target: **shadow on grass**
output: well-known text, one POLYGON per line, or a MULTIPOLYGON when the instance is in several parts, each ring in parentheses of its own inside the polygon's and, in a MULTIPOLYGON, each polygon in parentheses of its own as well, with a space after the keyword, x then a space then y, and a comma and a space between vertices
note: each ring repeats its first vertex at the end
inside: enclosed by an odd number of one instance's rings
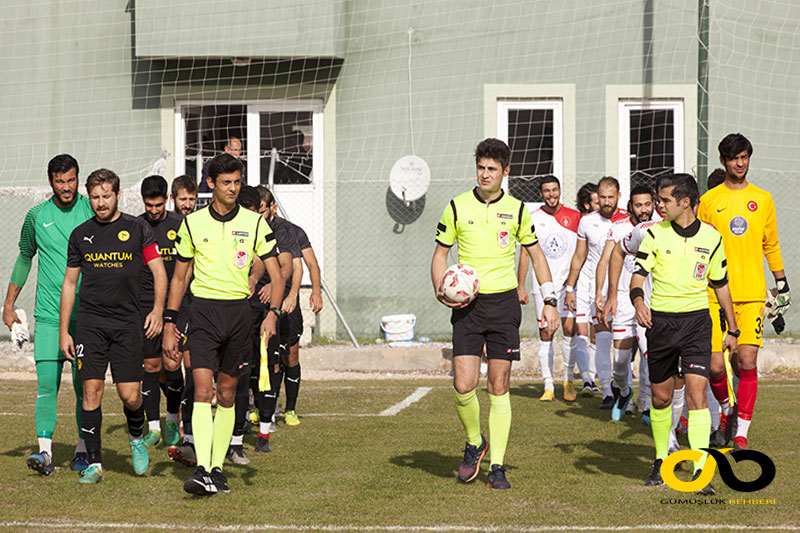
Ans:
POLYGON ((556 444, 552 445, 566 454, 572 455, 576 457, 574 464, 576 468, 588 474, 609 474, 635 480, 643 480, 647 477, 654 453, 654 449, 652 445, 633 444, 618 440, 601 440, 598 439, 586 442, 575 442, 556 444))
POLYGON ((391 457, 388 461, 397 466, 419 469, 433 475, 444 478, 455 478, 456 474, 456 470, 462 459, 461 456, 444 455, 438 452, 426 450, 420 450, 408 454, 391 457))

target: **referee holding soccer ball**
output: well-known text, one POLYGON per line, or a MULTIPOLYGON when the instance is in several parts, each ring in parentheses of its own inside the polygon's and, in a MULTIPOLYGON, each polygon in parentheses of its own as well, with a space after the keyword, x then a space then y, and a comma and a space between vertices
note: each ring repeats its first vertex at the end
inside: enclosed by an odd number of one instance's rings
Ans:
POLYGON ((503 464, 511 423, 509 388, 511 362, 520 359, 519 327, 521 320, 521 310, 517 295, 517 279, 514 265, 517 240, 530 256, 545 304, 543 318, 547 325, 543 329, 552 335, 558 325, 557 302, 549 268, 537 239, 530 214, 522 202, 504 193, 501 187, 503 179, 510 171, 510 148, 498 139, 488 138, 479 144, 475 152, 477 187, 450 200, 438 225, 435 250, 431 266, 431 276, 437 299, 452 309, 454 386, 456 410, 467 436, 463 462, 458 469, 458 478, 467 484, 477 477, 481 460, 490 448, 491 471, 488 476, 488 486, 494 489, 510 489, 503 464), (479 295, 470 303, 453 303, 445 298, 441 285, 449 250, 458 241, 459 261, 474 268, 480 277, 479 295), (476 393, 479 377, 480 358, 485 348, 488 361, 488 388, 490 396, 489 441, 481 434, 479 402, 476 393))

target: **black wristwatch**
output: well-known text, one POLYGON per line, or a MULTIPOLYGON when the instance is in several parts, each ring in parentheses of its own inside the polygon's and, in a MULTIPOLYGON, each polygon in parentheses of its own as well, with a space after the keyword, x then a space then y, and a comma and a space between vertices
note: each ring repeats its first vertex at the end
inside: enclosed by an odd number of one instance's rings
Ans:
POLYGON ((557 300, 556 298, 551 296, 545 299, 544 300, 544 304, 547 305, 554 307, 557 307, 557 300))
POLYGON ((739 338, 739 337, 741 333, 740 329, 736 329, 738 330, 730 331, 730 330, 726 333, 729 335, 735 338, 739 338))
POLYGON ((270 312, 274 312, 277 318, 280 318, 281 314, 282 314, 280 309, 276 307, 272 307, 268 309, 268 313, 270 312))

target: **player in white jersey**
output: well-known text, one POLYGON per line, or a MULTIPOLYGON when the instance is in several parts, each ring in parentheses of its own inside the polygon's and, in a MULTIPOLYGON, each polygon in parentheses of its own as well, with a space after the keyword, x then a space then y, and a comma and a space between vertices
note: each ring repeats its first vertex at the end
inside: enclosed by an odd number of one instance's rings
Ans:
MULTIPOLYGON (((612 389, 616 400, 611 415, 612 420, 621 420, 632 399, 631 378, 631 362, 637 333, 635 311, 627 296, 631 278, 635 265, 635 255, 624 256, 623 268, 613 273, 616 279, 612 281, 608 266, 615 247, 633 231, 634 225, 648 221, 654 216, 655 196, 652 190, 645 186, 638 186, 633 189, 628 206, 629 217, 615 222, 610 230, 596 271, 595 292, 595 304, 600 322, 607 326, 612 325, 605 311, 605 300, 602 288, 606 283, 608 274, 608 293, 610 298, 612 294, 616 295, 617 305, 612 327, 614 351, 612 375, 615 385, 612 389)), ((646 347, 639 352, 645 353, 646 347)))
POLYGON ((600 405, 601 410, 613 408, 614 398, 611 387, 611 355, 612 337, 609 328, 597 321, 594 303, 595 287, 595 271, 612 224, 616 221, 627 218, 627 213, 617 207, 620 196, 618 181, 612 177, 604 177, 598 183, 598 192, 599 210, 584 216, 578 226, 576 249, 571 261, 570 271, 567 281, 565 303, 575 313, 578 331, 578 351, 588 344, 590 324, 594 324, 595 329, 596 349, 594 355, 589 351, 590 365, 595 370, 602 389, 603 399, 600 405))
MULTIPOLYGON (((539 188, 544 205, 532 211, 532 217, 536 233, 549 266, 558 301, 558 310, 563 331, 562 350, 565 368, 564 387, 564 400, 569 402, 576 400, 576 392, 571 379, 575 362, 574 338, 575 332, 575 314, 565 306, 565 284, 570 268, 570 262, 576 246, 578 225, 581 217, 579 212, 562 204, 560 182, 555 176, 550 175, 540 179, 539 188)), ((536 279, 533 276, 532 289, 540 334, 540 339, 538 356, 544 381, 544 392, 539 401, 550 401, 554 400, 553 365, 554 352, 552 342, 552 335, 547 332, 542 316, 544 305, 536 279)), ((526 305, 530 302, 525 285, 528 274, 529 260, 526 254, 520 254, 518 277, 518 295, 521 304, 526 305)), ((578 365, 586 379, 590 379, 587 355, 583 353, 578 365)))

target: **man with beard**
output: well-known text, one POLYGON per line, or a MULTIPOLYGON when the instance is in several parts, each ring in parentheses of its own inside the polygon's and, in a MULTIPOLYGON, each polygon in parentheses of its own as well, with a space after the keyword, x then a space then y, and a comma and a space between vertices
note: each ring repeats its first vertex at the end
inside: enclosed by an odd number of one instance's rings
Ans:
MULTIPOLYGON (((610 260, 615 249, 622 240, 631 233, 635 225, 648 221, 652 218, 655 205, 655 197, 652 190, 644 186, 638 186, 632 189, 627 218, 615 222, 609 232, 605 246, 597 267, 596 276, 595 303, 600 321, 606 326, 612 326, 614 353, 612 374, 615 384, 614 393, 616 400, 611 413, 612 420, 621 420, 624 415, 632 397, 630 365, 637 333, 636 328, 635 311, 627 296, 634 264, 633 256, 625 263, 623 272, 614 272, 615 277, 613 286, 609 273, 608 297, 615 296, 619 306, 614 308, 613 327, 609 319, 602 288, 605 284, 610 260), (625 277, 619 285, 620 273, 625 277)), ((640 391, 644 380, 640 379, 640 391)), ((641 350, 642 355, 647 350, 641 350)))
MULTIPOLYGON (((564 302, 566 293, 564 287, 577 241, 577 229, 581 216, 579 212, 562 204, 560 182, 556 177, 551 175, 541 179, 539 186, 544 205, 535 210, 531 214, 536 232, 551 272, 558 302, 558 308, 563 332, 562 351, 565 369, 564 382, 564 400, 570 402, 576 400, 576 392, 572 380, 572 375, 576 357, 575 345, 575 314, 567 308, 564 302)), ((544 303, 534 275, 532 290, 536 309, 540 335, 538 356, 544 381, 544 392, 539 401, 550 401, 554 399, 552 335, 548 333, 542 318, 544 303)), ((518 295, 521 304, 528 305, 529 299, 525 286, 530 261, 527 254, 521 254, 519 259, 518 280, 518 295)), ((586 353, 582 351, 577 360, 583 380, 587 382, 591 381, 586 353)))
MULTIPOLYGON (((150 338, 143 334, 144 375, 142 386, 142 392, 149 429, 144 442, 149 447, 155 446, 161 440, 160 425, 160 410, 161 390, 159 382, 163 367, 166 376, 165 390, 167 409, 164 443, 170 446, 176 445, 180 438, 178 423, 178 415, 184 383, 179 365, 174 365, 169 359, 162 364, 162 335, 150 338)), ((148 224, 158 244, 169 282, 174 270, 176 252, 175 245, 178 230, 183 217, 166 209, 167 195, 167 182, 162 176, 154 175, 144 179, 141 186, 141 194, 146 211, 138 217, 145 223, 148 224)), ((142 304, 142 313, 146 314, 153 305, 153 277, 149 269, 143 269, 140 284, 140 297, 142 304)), ((142 316, 142 322, 146 321, 146 316, 142 316)))
MULTIPOLYGON (((34 354, 38 386, 35 408, 35 420, 39 451, 27 457, 28 467, 44 475, 51 475, 55 469, 52 459, 52 440, 57 418, 57 398, 65 356, 59 350, 58 333, 60 293, 67 261, 67 243, 72 230, 92 216, 89 200, 78 193, 78 163, 71 155, 61 154, 50 160, 47 170, 49 183, 53 192, 52 197, 32 208, 25 217, 19 241, 19 253, 12 273, 3 310, 3 321, 10 329, 20 321, 14 305, 27 279, 35 254, 39 254, 35 309, 34 354)), ((72 463, 73 470, 81 471, 87 467, 85 445, 80 428, 81 420, 80 415, 83 390, 76 368, 72 365, 73 386, 76 396, 76 419, 79 437, 72 463)), ((69 327, 74 333, 75 317, 71 316, 69 327)))
POLYGON ((166 294, 167 278, 157 243, 150 228, 137 218, 118 211, 119 177, 108 169, 99 169, 90 174, 86 185, 94 216, 76 228, 71 234, 68 247, 67 268, 62 288, 59 329, 61 350, 68 358, 77 360, 78 371, 84 387, 81 428, 85 436, 89 466, 81 472, 80 483, 95 484, 102 480, 101 442, 102 417, 101 406, 106 371, 110 363, 112 377, 123 405, 130 437, 134 471, 143 476, 149 468, 149 456, 143 439, 144 411, 141 390, 143 372, 142 327, 147 338, 154 338, 161 332, 163 307, 166 294), (151 270, 154 280, 152 309, 141 323, 139 283, 144 264, 151 270), (69 330, 69 324, 75 302, 75 292, 79 276, 82 276, 74 342, 69 330))
POLYGON ((198 191, 197 183, 190 177, 186 175, 181 175, 174 179, 171 186, 171 199, 174 205, 174 212, 184 217, 193 212, 196 206, 198 191))
MULTIPOLYGON (((611 357, 612 337, 608 327, 598 322, 594 304, 595 286, 595 272, 610 229, 613 223, 627 218, 627 213, 617 207, 620 196, 618 180, 612 177, 604 177, 598 183, 598 192, 599 210, 584 216, 579 223, 577 235, 578 239, 567 281, 565 303, 576 315, 578 326, 578 350, 582 350, 589 343, 589 328, 593 323, 595 328, 596 348, 595 355, 589 354, 590 366, 596 373, 602 389, 603 398, 599 409, 611 409, 615 401, 611 386, 611 357)), ((601 287, 602 292, 607 288, 601 287)))

